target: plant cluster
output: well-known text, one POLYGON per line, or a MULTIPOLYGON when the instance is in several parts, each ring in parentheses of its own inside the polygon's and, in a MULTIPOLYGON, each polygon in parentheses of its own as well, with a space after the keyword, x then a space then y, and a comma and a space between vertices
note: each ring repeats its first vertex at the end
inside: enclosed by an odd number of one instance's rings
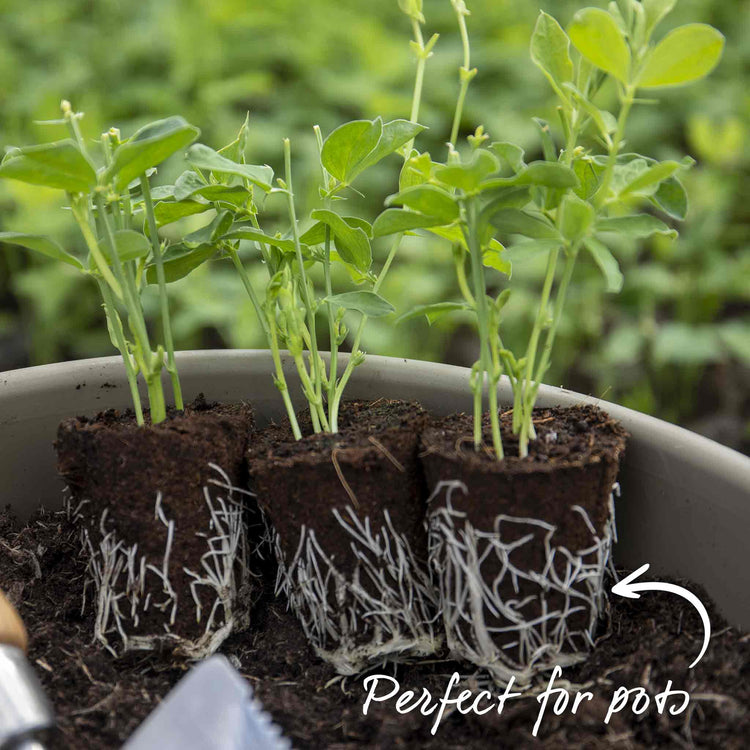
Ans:
POLYGON ((136 411, 142 422, 136 379, 139 372, 147 382, 153 422, 164 418, 164 402, 160 374, 164 366, 171 375, 177 409, 182 407, 165 287, 214 257, 230 259, 248 294, 273 356, 276 378, 296 438, 301 436, 281 362, 282 345, 294 360, 315 431, 337 431, 341 397, 355 367, 364 359, 359 345, 367 319, 390 314, 395 308, 378 293, 405 235, 424 230, 450 242, 461 301, 440 301, 409 311, 404 317, 426 314, 429 320, 460 310, 475 316, 481 353, 472 370, 476 448, 481 447, 485 388, 488 396, 493 451, 499 460, 504 454, 499 424, 497 384, 506 375, 513 390, 513 428, 523 457, 535 435, 531 416, 539 386, 548 370, 573 271, 580 253, 590 254, 613 292, 622 287, 622 273, 608 246, 611 236, 641 238, 675 231, 660 218, 643 210, 645 205, 675 220, 684 218, 688 202, 678 174, 692 165, 692 159, 660 161, 625 150, 625 127, 639 91, 685 84, 705 76, 719 62, 724 37, 709 25, 691 24, 677 28, 655 44, 654 31, 676 0, 628 0, 579 11, 566 32, 551 16, 541 12, 531 42, 531 56, 556 93, 564 144, 557 148, 547 123, 537 120, 545 159, 526 162, 523 149, 511 142, 492 142, 480 125, 464 147, 458 140, 467 94, 474 75, 466 20, 469 12, 463 0, 451 0, 463 47, 458 96, 445 161, 415 149, 425 66, 438 37, 423 40, 422 0, 398 0, 412 25, 417 66, 410 120, 354 120, 334 130, 325 140, 316 126, 321 175, 321 206, 311 211, 302 230, 293 188, 290 140, 284 140, 284 176, 275 181, 271 167, 246 164, 247 119, 235 140, 218 151, 196 142, 197 130, 178 117, 151 124, 123 143, 114 129, 102 136, 103 164, 97 168, 78 131, 76 115, 65 102, 62 111, 73 138, 44 146, 9 150, 0 169, 0 175, 65 190, 90 254, 84 263, 44 237, 4 233, 0 239, 21 244, 70 264, 95 277, 101 291, 111 338, 125 360, 136 411), (545 256, 546 269, 532 332, 522 354, 503 346, 503 312, 512 288, 488 297, 487 274, 494 270, 510 278, 514 257, 545 256), (389 207, 372 221, 333 210, 352 193, 358 176, 397 151, 404 159, 397 191, 386 200, 389 207), (147 283, 158 284, 164 344, 153 351, 139 296, 147 283), (150 190, 149 172, 165 158, 191 144, 185 156, 190 167, 172 185, 150 190), (185 217, 212 211, 209 224, 169 244, 159 239, 158 230, 185 217), (285 203, 289 228, 273 232, 262 227, 263 209, 276 195, 285 203), (338 349, 348 334, 343 318, 347 310, 360 313, 349 359, 339 375, 338 349), (242 254, 248 249, 268 275, 263 295, 254 289, 242 254), (391 237, 390 251, 379 273, 372 271, 372 240, 391 237), (597 105, 597 96, 605 85, 614 85, 620 105, 616 116, 597 105), (317 316, 322 310, 327 318, 331 355, 328 363, 319 352, 317 316), (334 294, 333 267, 343 267, 359 290, 334 294), (324 290, 316 290, 311 277, 313 267, 323 268, 324 290), (597 149, 584 146, 585 135, 593 135, 597 149))

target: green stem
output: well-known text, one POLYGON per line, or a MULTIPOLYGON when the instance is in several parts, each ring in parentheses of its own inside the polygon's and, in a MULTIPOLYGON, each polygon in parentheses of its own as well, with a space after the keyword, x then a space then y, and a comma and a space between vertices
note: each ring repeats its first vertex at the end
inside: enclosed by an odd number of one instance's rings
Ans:
POLYGON ((276 333, 276 321, 272 317, 272 313, 269 312, 267 318, 267 325, 270 345, 275 371, 275 383, 281 394, 287 413, 295 440, 301 439, 301 433, 295 411, 290 397, 288 388, 281 361, 277 334, 276 333))
MULTIPOLYGON (((348 381, 359 360, 359 346, 368 317, 366 314, 362 314, 355 336, 348 362, 340 381, 335 385, 333 403, 329 410, 331 431, 335 433, 338 429, 338 418, 341 400, 348 381)), ((373 292, 377 293, 385 279, 397 252, 404 235, 400 234, 395 237, 382 270, 373 286, 373 292)))
POLYGON ((104 256, 99 247, 97 239, 92 229, 87 215, 84 214, 76 203, 72 203, 71 208, 74 216, 86 243, 87 247, 93 258, 98 271, 110 287, 115 295, 119 300, 124 301, 122 286, 113 274, 104 256))
POLYGON ((460 84, 460 88, 456 106, 451 130, 450 143, 453 148, 456 145, 466 97, 469 85, 475 73, 470 67, 470 42, 465 19, 465 10, 458 4, 454 4, 454 8, 456 12, 462 42, 463 54, 463 64, 459 70, 460 84))
POLYGON ((148 390, 151 421, 152 424, 157 424, 166 420, 166 408, 163 389, 159 372, 158 371, 146 377, 146 381, 148 390))
POLYGON ((163 261, 149 181, 145 172, 141 175, 140 180, 151 241, 153 256, 155 262, 159 293, 161 319, 165 346, 167 353, 167 369, 170 375, 176 409, 184 410, 183 396, 175 359, 174 345, 171 327, 163 261))
POLYGON ((137 381, 137 372, 133 364, 125 339, 121 321, 117 312, 111 289, 101 280, 97 278, 97 281, 104 304, 105 313, 114 334, 116 345, 123 359, 136 416, 137 425, 141 426, 144 422, 142 407, 137 381))
POLYGON ((559 249, 550 251, 539 307, 526 354, 526 365, 522 388, 521 406, 522 410, 521 417, 519 445, 519 452, 522 457, 527 455, 527 448, 530 432, 533 427, 531 423, 530 401, 530 393, 539 339, 547 313, 547 308, 554 279, 557 261, 559 254, 559 249))
MULTIPOLYGON (((336 322, 336 310, 333 304, 329 301, 327 307, 330 355, 329 374, 327 386, 328 416, 329 423, 333 424, 333 417, 331 410, 335 397, 336 383, 338 371, 338 342, 339 334, 336 322)), ((333 295, 331 273, 331 233, 330 226, 326 225, 325 230, 324 257, 324 273, 326 297, 329 298, 333 295)), ((329 176, 321 161, 321 166, 324 192, 326 196, 324 203, 326 209, 331 210, 331 200, 328 196, 330 189, 330 181, 329 176)), ((314 128, 319 156, 322 152, 323 142, 322 134, 319 126, 315 124, 314 128)))
POLYGON ((600 186, 594 198, 594 207, 599 211, 607 199, 619 153, 624 136, 626 122, 634 101, 635 90, 633 86, 629 85, 626 88, 623 96, 615 133, 607 162, 600 186))
MULTIPOLYGON (((489 312, 487 307, 486 288, 481 249, 477 231, 477 207, 475 198, 470 198, 466 204, 467 220, 466 242, 469 249, 474 290, 475 305, 478 322, 480 345, 480 355, 478 376, 475 383, 475 449, 479 450, 481 443, 481 428, 477 429, 477 394, 480 394, 480 408, 481 406, 481 395, 486 378, 490 378, 489 312)), ((497 408, 490 412, 493 438, 493 447, 499 461, 503 458, 503 448, 497 424, 498 420, 497 408)), ((481 413, 479 419, 481 424, 481 413)))
MULTIPOLYGON (((299 269, 302 291, 302 298, 305 305, 311 342, 311 368, 316 402, 322 403, 322 380, 320 370, 320 358, 318 352, 315 313, 309 291, 301 248, 297 223, 291 172, 291 148, 290 141, 287 137, 284 141, 285 176, 288 207, 292 228, 296 257, 299 269)), ((315 407, 315 403, 310 405, 315 407)))
POLYGON ((563 274, 557 294, 553 314, 553 321, 546 335, 544 349, 534 379, 534 383, 532 391, 532 404, 540 384, 549 366, 552 350, 564 307, 568 288, 573 272, 579 248, 573 247, 567 253, 563 274))
POLYGON ((259 322, 267 339, 269 338, 269 327, 260 303, 250 281, 249 277, 236 249, 227 243, 225 248, 231 259, 236 270, 237 271, 254 308, 259 322))

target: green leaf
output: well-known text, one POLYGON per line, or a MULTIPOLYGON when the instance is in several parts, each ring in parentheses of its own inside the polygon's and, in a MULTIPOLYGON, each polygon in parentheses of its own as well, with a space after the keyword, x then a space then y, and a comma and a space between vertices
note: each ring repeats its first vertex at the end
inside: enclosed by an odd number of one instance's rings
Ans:
POLYGON ((602 110, 592 103, 572 84, 566 84, 564 88, 573 95, 576 101, 586 112, 589 115, 596 126, 601 136, 608 142, 610 141, 609 137, 611 133, 615 132, 617 126, 616 121, 610 113, 602 110))
POLYGON ((510 277, 512 268, 511 263, 505 255, 505 248, 499 241, 492 239, 488 245, 482 248, 482 257, 483 265, 494 269, 510 277))
POLYGON ((409 188, 387 198, 385 202, 387 206, 394 204, 402 205, 424 214, 440 219, 442 224, 450 224, 459 217, 459 207, 452 195, 438 186, 428 185, 419 185, 409 188))
POLYGON ((373 224, 373 236, 376 238, 408 231, 420 228, 426 228, 440 225, 443 221, 439 218, 401 209, 388 208, 376 218, 373 224))
POLYGON ((569 51, 570 41, 566 33, 553 17, 542 11, 539 16, 531 40, 531 59, 542 71, 560 97, 566 99, 561 89, 564 83, 573 81, 574 70, 569 51))
POLYGON ((273 169, 267 165, 261 166, 241 164, 226 158, 204 144, 194 144, 187 150, 186 159, 193 167, 222 175, 235 175, 247 180, 266 192, 271 191, 273 176, 273 169))
POLYGON ((688 198, 686 190, 680 181, 675 177, 671 177, 660 184, 658 189, 654 195, 650 197, 651 202, 658 208, 663 211, 672 218, 683 221, 686 218, 688 210, 688 198))
POLYGON ((311 218, 328 225, 333 233, 337 250, 344 261, 351 264, 361 271, 368 271, 372 263, 372 253, 369 239, 365 231, 360 227, 352 227, 339 215, 329 210, 321 209, 311 211, 311 218))
POLYGON ((216 242, 220 239, 224 238, 232 225, 233 220, 232 213, 227 210, 218 213, 210 223, 203 227, 187 235, 183 238, 183 242, 187 245, 197 245, 216 242))
POLYGON ((26 183, 64 190, 71 193, 80 193, 87 192, 96 185, 96 172, 72 140, 67 139, 62 141, 14 150, 6 158, 0 166, 0 177, 15 179, 26 183))
POLYGON ((655 193, 657 185, 670 177, 678 170, 687 166, 687 163, 682 163, 674 161, 665 161, 654 164, 643 171, 620 190, 620 196, 637 193, 649 195, 655 193))
POLYGON ((595 194, 599 185, 599 175, 594 163, 588 158, 582 158, 576 160, 573 165, 574 171, 579 180, 580 187, 574 191, 581 198, 585 200, 592 198, 595 194))
POLYGON ((197 195, 211 202, 222 202, 237 206, 245 204, 251 197, 250 191, 243 185, 234 185, 230 186, 219 184, 207 185, 198 174, 192 171, 185 171, 177 180, 174 187, 174 197, 178 202, 197 195))
POLYGON ((648 40, 655 28, 660 22, 675 6, 677 0, 640 0, 645 13, 645 38, 648 40))
POLYGON ((571 244, 579 241, 587 235, 595 219, 595 210, 591 205, 572 194, 568 194, 562 200, 559 209, 560 214, 559 223, 560 229, 563 235, 571 244))
POLYGON ((175 182, 173 195, 176 201, 182 201, 190 197, 198 192, 206 186, 205 182, 195 171, 189 170, 179 176, 175 182))
POLYGON ((474 310, 472 306, 465 302, 441 302, 430 304, 420 305, 398 317, 394 322, 399 324, 405 321, 419 317, 423 315, 427 318, 428 323, 431 325, 441 317, 451 312, 468 311, 474 310))
POLYGON ((578 178, 571 168, 556 162, 536 161, 531 163, 516 175, 512 177, 492 178, 484 181, 481 186, 483 191, 517 185, 535 185, 557 189, 575 188, 579 186, 578 178))
POLYGON ((409 159, 405 161, 400 173, 399 180, 399 190, 403 191, 409 187, 420 185, 428 181, 431 176, 433 164, 429 153, 424 153, 420 154, 414 149, 409 159))
POLYGON ((405 120, 400 119, 383 124, 382 133, 376 147, 360 162, 356 165, 348 180, 350 182, 363 171, 377 163, 387 156, 393 153, 414 138, 420 133, 427 129, 425 126, 405 120))
POLYGON ((329 302, 336 306, 342 307, 349 310, 357 311, 369 317, 381 317, 392 313, 396 310, 389 302, 379 295, 371 291, 354 291, 335 295, 325 298, 323 302, 329 302))
POLYGON ((725 43, 725 38, 718 30, 706 24, 688 24, 671 31, 648 55, 638 80, 638 87, 643 88, 678 86, 698 80, 712 71, 719 62, 725 43))
POLYGON ((523 240, 506 249, 506 257, 512 265, 522 264, 535 258, 541 255, 560 248, 561 244, 560 240, 544 239, 537 240, 523 240))
POLYGON ((382 119, 378 118, 374 121, 366 120, 355 120, 340 126, 336 129, 326 138, 321 151, 321 161, 327 172, 342 183, 349 184, 359 172, 358 168, 377 146, 383 131, 382 119))
POLYGON ((612 75, 623 83, 628 83, 631 56, 623 34, 612 16, 599 8, 586 8, 576 13, 568 29, 568 33, 573 43, 583 57, 597 67, 612 75))
MULTIPOLYGON (((196 247, 190 247, 180 244, 169 247, 164 256, 163 265, 166 283, 171 283, 184 277, 217 254, 217 247, 209 244, 203 244, 196 247)), ((156 266, 152 264, 146 268, 145 278, 148 284, 154 284, 158 282, 156 266)))
POLYGON ((608 292, 617 293, 621 291, 623 283, 623 276, 620 270, 618 262, 607 247, 602 243, 594 238, 588 238, 584 240, 584 245, 589 252, 600 269, 606 280, 608 292))
MULTIPOLYGON (((117 230, 113 234, 118 257, 121 263, 147 257, 151 251, 151 244, 147 237, 138 232, 130 230, 117 230)), ((103 239, 99 239, 99 246, 102 253, 109 264, 113 262, 109 249, 109 243, 103 239)))
POLYGON ((116 189, 121 190, 125 189, 129 183, 151 168, 157 166, 170 156, 191 144, 200 134, 199 129, 189 124, 179 115, 151 123, 140 129, 129 139, 118 146, 115 150, 112 162, 105 172, 105 178, 107 182, 114 180, 116 189))
POLYGON ((198 214, 212 209, 211 205, 188 200, 180 202, 170 201, 161 201, 155 205, 154 210, 156 221, 158 227, 164 226, 187 216, 198 214))
MULTIPOLYGON (((290 239, 285 239, 268 235, 249 224, 238 223, 233 225, 229 231, 222 235, 221 240, 246 240, 258 242, 277 248, 285 253, 296 253, 294 241, 290 239)), ((307 245, 304 243, 303 251, 306 251, 307 245)))
POLYGON ((451 187, 460 189, 466 192, 471 192, 477 189, 483 179, 498 171, 500 167, 499 161, 490 151, 483 149, 478 149, 467 163, 459 164, 451 164, 447 166, 439 166, 435 168, 435 177, 442 183, 451 187))
POLYGON ((51 239, 42 235, 25 234, 14 232, 0 232, 0 243, 5 243, 27 248, 46 256, 83 270, 83 266, 81 262, 62 248, 58 243, 51 239))
POLYGON ((480 215, 480 221, 488 220, 497 211, 502 208, 523 208, 530 202, 530 191, 528 186, 510 186, 493 191, 491 199, 483 208, 480 215))
POLYGON ((490 217, 490 222, 500 231, 505 234, 519 234, 532 239, 547 239, 562 240, 557 230, 552 224, 542 217, 533 215, 515 208, 502 208, 490 217))
POLYGON ((673 238, 677 237, 677 232, 668 226, 664 222, 653 216, 644 214, 630 216, 607 218, 600 219, 596 224, 596 232, 611 232, 623 237, 637 239, 646 238, 656 234, 661 234, 673 238))
POLYGON ((490 145, 490 149, 501 161, 502 165, 507 167, 516 174, 522 171, 525 167, 524 158, 524 150, 515 144, 508 142, 495 142, 490 145))
MULTIPOLYGON (((318 245, 325 242, 325 236, 326 224, 322 222, 318 221, 305 232, 300 238, 301 242, 309 246, 318 245)), ((373 232, 373 227, 365 220, 358 217, 348 216, 341 217, 351 228, 360 228, 364 231, 368 238, 372 238, 373 232)))

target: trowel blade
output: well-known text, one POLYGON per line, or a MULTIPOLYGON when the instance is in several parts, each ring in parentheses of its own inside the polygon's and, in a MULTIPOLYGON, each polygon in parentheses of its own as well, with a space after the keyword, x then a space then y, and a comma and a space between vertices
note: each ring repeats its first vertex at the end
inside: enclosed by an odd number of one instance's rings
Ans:
POLYGON ((250 685, 242 678, 225 657, 215 655, 191 669, 155 710, 141 725, 126 743, 123 750, 254 750, 290 750, 291 745, 253 697, 250 685))

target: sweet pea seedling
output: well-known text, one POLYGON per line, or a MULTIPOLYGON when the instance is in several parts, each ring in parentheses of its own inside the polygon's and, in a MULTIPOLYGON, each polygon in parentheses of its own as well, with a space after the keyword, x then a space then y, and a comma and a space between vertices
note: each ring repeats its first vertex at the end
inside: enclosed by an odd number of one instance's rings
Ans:
POLYGON ((497 385, 502 374, 508 377, 513 393, 513 432, 518 435, 520 456, 527 456, 529 441, 535 438, 532 413, 539 387, 548 368, 571 277, 581 249, 588 253, 604 274, 609 292, 619 292, 624 281, 617 261, 607 246, 612 235, 642 238, 656 234, 677 235, 663 220, 641 210, 644 204, 675 220, 685 219, 688 199, 677 175, 693 163, 691 159, 658 162, 649 157, 623 151, 626 122, 639 90, 686 84, 706 76, 719 61, 725 38, 709 25, 690 24, 671 31, 657 44, 651 40, 658 24, 674 6, 674 0, 624 0, 609 5, 609 11, 589 7, 577 12, 567 32, 548 14, 541 12, 531 40, 531 58, 555 91, 565 144, 558 153, 547 123, 538 120, 545 160, 525 163, 523 149, 511 143, 490 143, 481 126, 469 140, 469 153, 458 154, 456 139, 468 83, 477 71, 470 68, 470 51, 463 0, 453 0, 464 46, 464 60, 460 70, 460 89, 446 163, 434 163, 428 154, 414 153, 405 165, 401 190, 386 201, 390 206, 373 224, 377 234, 422 228, 452 241, 458 284, 464 299, 459 302, 440 302, 414 309, 401 318, 425 314, 429 321, 454 310, 468 310, 476 314, 481 356, 472 371, 471 386, 474 397, 474 443, 478 450, 482 442, 483 388, 489 385, 489 411, 494 451, 498 459, 504 458, 497 405, 497 385), (494 300, 487 295, 486 267, 510 276, 512 258, 543 254, 547 261, 538 310, 525 353, 520 358, 503 346, 500 330, 503 308, 511 291, 508 287, 494 300), (617 118, 594 103, 598 92, 608 78, 616 85, 620 106, 617 118), (599 148, 584 146, 581 142, 584 136, 591 135, 599 148), (494 235, 512 243, 507 251, 494 235), (560 280, 556 275, 561 259, 563 267, 560 280))
POLYGON ((421 31, 421 0, 402 0, 401 7, 411 21, 414 37, 412 44, 417 63, 410 120, 356 120, 340 126, 324 139, 317 125, 314 129, 320 156, 322 206, 312 210, 304 221, 306 228, 302 232, 293 188, 291 142, 284 140, 284 176, 275 180, 270 167, 247 165, 244 156, 248 122, 244 123, 237 138, 218 153, 203 144, 192 145, 186 156, 192 168, 176 181, 173 198, 163 208, 164 223, 213 207, 217 216, 205 229, 183 239, 188 249, 175 248, 165 258, 166 267, 175 262, 185 274, 210 258, 230 257, 249 296, 272 353, 275 384, 280 390, 295 438, 302 437, 281 363, 281 348, 286 346, 295 364, 309 408, 314 431, 338 431, 338 417, 343 394, 354 369, 365 359, 360 344, 367 318, 391 314, 395 309, 378 293, 397 252, 404 232, 399 233, 379 274, 373 272, 372 240, 378 236, 366 218, 341 214, 333 209, 345 200, 359 176, 388 156, 400 152, 409 154, 415 137, 425 128, 417 123, 426 63, 438 38, 436 34, 425 44, 421 31), (283 232, 270 233, 261 228, 261 215, 266 199, 273 200, 275 195, 283 198, 289 226, 283 232), (258 252, 268 274, 264 295, 255 290, 240 254, 244 240, 258 252), (342 318, 348 310, 360 314, 349 361, 339 377, 338 350, 348 333, 342 318), (317 314, 326 309, 331 355, 329 369, 319 353, 317 314), (360 289, 334 294, 332 268, 340 265, 360 289), (308 271, 315 265, 322 266, 325 287, 322 294, 314 288, 308 271))
POLYGON ((68 101, 62 101, 62 119, 54 124, 65 124, 71 137, 65 140, 29 147, 8 149, 0 167, 0 176, 65 191, 70 209, 81 231, 88 253, 83 260, 63 250, 53 239, 37 235, 0 232, 0 241, 25 247, 72 266, 95 279, 100 290, 111 340, 123 357, 138 425, 143 424, 143 412, 137 385, 138 372, 142 374, 147 385, 152 424, 160 423, 167 416, 160 374, 163 367, 170 373, 176 408, 183 409, 183 401, 175 359, 166 288, 167 278, 163 246, 158 236, 154 199, 165 189, 151 189, 149 178, 159 164, 194 141, 200 132, 179 116, 147 124, 127 140, 121 141, 119 131, 112 129, 101 136, 102 166, 97 167, 80 133, 79 121, 83 114, 74 112, 68 101), (157 283, 164 344, 153 350, 141 303, 141 293, 146 283, 157 283))

